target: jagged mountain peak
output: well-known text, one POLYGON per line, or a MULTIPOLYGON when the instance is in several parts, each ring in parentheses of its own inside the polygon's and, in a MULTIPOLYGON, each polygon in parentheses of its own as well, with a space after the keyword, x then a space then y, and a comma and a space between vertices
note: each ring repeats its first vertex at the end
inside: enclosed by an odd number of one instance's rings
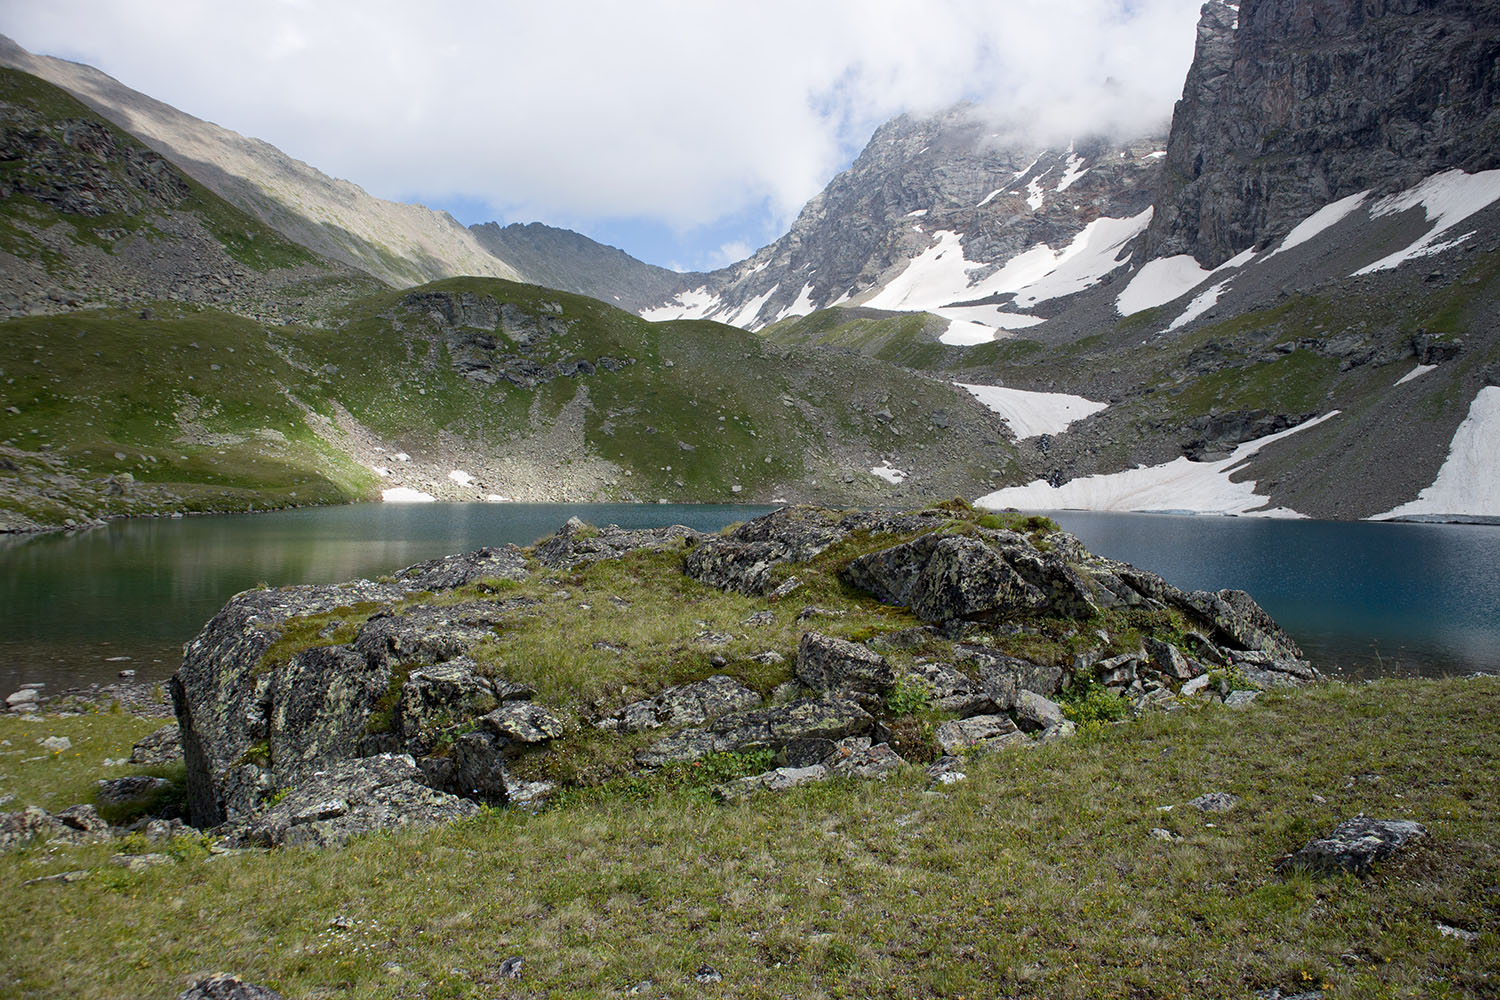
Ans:
POLYGON ((1021 289, 1013 280, 985 283, 1017 258, 1042 246, 1056 257, 1098 219, 1138 219, 1153 197, 1163 140, 1152 136, 1121 141, 1095 137, 1051 147, 1026 138, 1021 130, 973 105, 959 105, 931 116, 902 115, 881 126, 852 165, 805 205, 785 236, 739 264, 709 274, 689 276, 687 286, 657 308, 642 312, 650 318, 711 318, 752 329, 834 305, 851 303, 906 310, 930 310, 1021 289), (942 257, 949 266, 938 287, 924 281, 919 291, 885 294, 925 258, 942 257))

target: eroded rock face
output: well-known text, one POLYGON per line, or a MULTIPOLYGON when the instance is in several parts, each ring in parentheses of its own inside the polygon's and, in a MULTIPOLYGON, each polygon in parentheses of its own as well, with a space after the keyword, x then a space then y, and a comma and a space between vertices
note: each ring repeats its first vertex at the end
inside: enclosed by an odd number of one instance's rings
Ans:
POLYGON ((526 576, 525 555, 517 546, 508 545, 501 547, 488 547, 469 552, 423 562, 402 570, 396 577, 400 583, 419 590, 442 590, 453 589, 488 579, 523 580, 526 576))
POLYGON ((1243 250, 1282 235, 1325 204, 1369 188, 1387 194, 1446 168, 1458 167, 1471 172, 1500 166, 1500 151, 1493 138, 1500 123, 1500 7, 1480 0, 1357 4, 1333 0, 1246 0, 1238 5, 1212 0, 1203 6, 1195 56, 1174 114, 1156 207, 1138 261, 1189 253, 1211 268, 1243 250))

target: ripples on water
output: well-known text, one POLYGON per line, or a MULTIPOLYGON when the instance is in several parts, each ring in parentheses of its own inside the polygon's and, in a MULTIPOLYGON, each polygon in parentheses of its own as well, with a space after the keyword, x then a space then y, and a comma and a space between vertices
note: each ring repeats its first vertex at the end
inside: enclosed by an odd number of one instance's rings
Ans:
MULTIPOLYGON (((119 668, 136 668, 140 679, 165 679, 180 661, 181 647, 231 594, 260 584, 323 583, 384 574, 422 560, 486 545, 529 543, 556 530, 569 516, 632 527, 679 523, 710 531, 769 509, 736 505, 370 504, 247 515, 123 521, 72 535, 0 538, 0 696, 26 681, 45 681, 51 688, 112 679, 119 668)), ((1500 526, 1345 523, 1057 511, 1054 516, 1094 551, 1144 567, 1187 589, 1239 588, 1249 591, 1300 643, 1321 669, 1348 674, 1395 673, 1438 674, 1500 669, 1500 526)))

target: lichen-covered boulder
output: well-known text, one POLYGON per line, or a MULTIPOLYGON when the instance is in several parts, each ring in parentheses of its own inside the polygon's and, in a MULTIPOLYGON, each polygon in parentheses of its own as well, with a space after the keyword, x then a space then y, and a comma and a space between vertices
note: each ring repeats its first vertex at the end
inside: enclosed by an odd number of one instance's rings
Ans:
POLYGON ((433 826, 476 813, 476 803, 427 787, 420 769, 409 755, 380 755, 343 761, 292 788, 279 803, 257 816, 244 833, 245 841, 262 846, 335 846, 361 834, 411 827, 433 826))
POLYGON ((178 1000, 283 1000, 282 994, 268 987, 250 983, 228 974, 219 973, 196 981, 190 987, 179 994, 178 1000))
POLYGON ((161 727, 135 743, 129 758, 129 763, 140 766, 161 766, 175 763, 183 758, 180 730, 175 722, 169 725, 161 727))
POLYGON ((825 699, 803 699, 786 704, 723 716, 704 728, 688 729, 663 739, 637 754, 636 761, 647 766, 697 759, 711 753, 781 748, 795 740, 818 739, 836 740, 867 732, 875 720, 853 700, 834 697, 825 699))
POLYGON ((700 532, 682 525, 648 529, 625 529, 611 524, 600 528, 588 525, 574 516, 557 533, 538 543, 533 550, 536 560, 544 566, 556 569, 567 569, 584 563, 613 558, 641 549, 660 550, 668 548, 685 539, 694 542, 706 537, 700 532))
POLYGON ((991 714, 944 722, 936 728, 935 739, 945 755, 955 756, 997 739, 1019 735, 1019 727, 1008 715, 991 714))
POLYGON ((595 724, 598 728, 628 733, 670 726, 695 725, 724 714, 760 707, 762 700, 759 694, 730 677, 720 674, 695 682, 669 687, 651 698, 631 703, 595 724))
POLYGON ((1321 875, 1342 873, 1363 874, 1375 864, 1385 860, 1414 841, 1427 835, 1426 829, 1417 822, 1404 820, 1381 820, 1365 817, 1357 817, 1341 823, 1327 836, 1315 839, 1279 864, 1278 869, 1283 872, 1300 869, 1321 875))
POLYGON ((419 563, 402 570, 395 575, 398 582, 415 590, 451 590, 488 579, 521 580, 527 576, 525 553, 514 544, 501 547, 489 547, 419 563))
POLYGON ((888 692, 895 681, 894 670, 883 657, 861 644, 810 631, 803 634, 799 643, 796 666, 796 676, 805 686, 818 691, 845 692, 880 696, 888 692))

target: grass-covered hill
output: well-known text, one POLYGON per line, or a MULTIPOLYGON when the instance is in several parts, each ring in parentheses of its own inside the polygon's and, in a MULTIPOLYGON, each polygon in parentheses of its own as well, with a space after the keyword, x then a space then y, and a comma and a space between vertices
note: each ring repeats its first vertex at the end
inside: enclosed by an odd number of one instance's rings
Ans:
POLYGON ((452 279, 411 290, 387 290, 331 306, 318 324, 271 324, 188 302, 88 309, 0 321, 0 505, 9 528, 28 528, 123 514, 246 509, 375 498, 381 489, 403 486, 445 499, 611 499, 701 501, 842 498, 873 502, 972 494, 1015 480, 1009 434, 995 415, 946 382, 874 359, 777 347, 736 328, 698 320, 653 324, 589 298, 493 279, 452 279), (888 465, 908 474, 898 485, 871 473, 888 465))

